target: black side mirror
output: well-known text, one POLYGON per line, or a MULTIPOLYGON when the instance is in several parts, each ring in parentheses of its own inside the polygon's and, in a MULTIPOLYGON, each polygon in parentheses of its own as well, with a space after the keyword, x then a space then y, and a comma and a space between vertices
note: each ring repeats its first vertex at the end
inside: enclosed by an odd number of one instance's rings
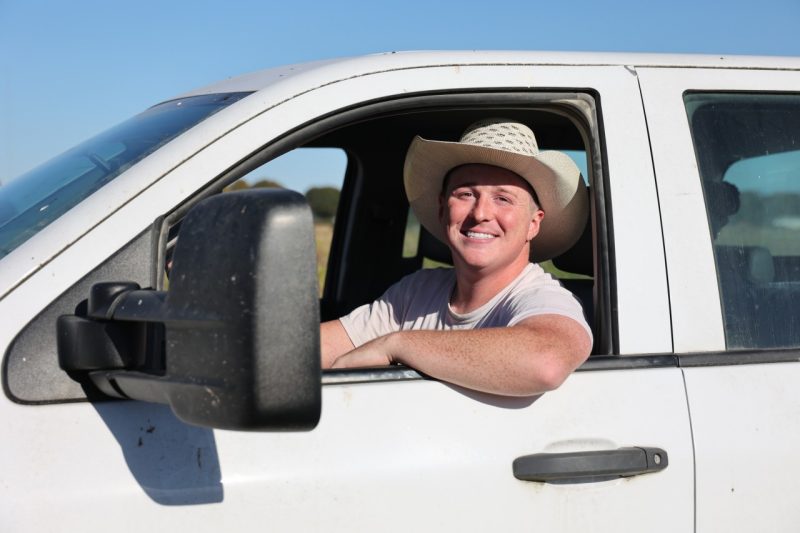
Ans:
POLYGON ((321 408, 321 386, 318 291, 312 216, 303 196, 293 191, 258 189, 210 197, 193 208, 184 219, 174 255, 168 291, 141 290, 137 285, 123 282, 95 284, 88 299, 86 316, 69 315, 58 318, 58 349, 60 366, 74 376, 85 379, 109 396, 169 404, 177 416, 188 423, 217 428, 248 430, 308 430, 317 425, 321 408))

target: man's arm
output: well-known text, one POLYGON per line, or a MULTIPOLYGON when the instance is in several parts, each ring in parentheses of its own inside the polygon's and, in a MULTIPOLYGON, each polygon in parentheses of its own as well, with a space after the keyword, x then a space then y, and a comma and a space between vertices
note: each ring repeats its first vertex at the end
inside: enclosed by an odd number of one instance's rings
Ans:
POLYGON ((427 375, 468 388, 491 393, 514 396, 532 396, 555 389, 589 356, 591 349, 590 337, 581 325, 572 319, 558 315, 540 315, 523 320, 513 327, 450 331, 401 331, 378 338, 335 359, 333 368, 376 366, 399 363, 412 367, 427 375))
POLYGON ((351 351, 355 348, 340 321, 337 319, 321 323, 320 328, 321 354, 321 365, 323 369, 331 368, 332 364, 342 355, 351 351))

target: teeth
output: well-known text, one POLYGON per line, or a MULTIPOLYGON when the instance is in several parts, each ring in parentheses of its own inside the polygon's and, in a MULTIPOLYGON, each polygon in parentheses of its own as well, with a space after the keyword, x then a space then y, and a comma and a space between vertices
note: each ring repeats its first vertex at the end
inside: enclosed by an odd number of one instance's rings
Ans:
POLYGON ((484 239, 490 239, 496 237, 493 235, 489 234, 470 231, 466 232, 466 234, 469 238, 484 239))

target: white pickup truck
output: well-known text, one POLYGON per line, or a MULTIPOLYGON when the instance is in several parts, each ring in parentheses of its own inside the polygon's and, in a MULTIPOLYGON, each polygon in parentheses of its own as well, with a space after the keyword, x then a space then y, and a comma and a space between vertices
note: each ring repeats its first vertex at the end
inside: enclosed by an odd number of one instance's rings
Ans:
POLYGON ((796 531, 800 525, 800 79, 800 59, 780 58, 509 52, 395 53, 277 68, 223 81, 161 103, 0 188, 0 346, 4 395, 0 396, 0 531, 443 531, 707 532, 796 531), (403 367, 320 372, 318 325, 374 298, 396 280, 439 256, 425 235, 414 234, 402 182, 403 157, 413 136, 456 140, 467 124, 487 116, 509 117, 532 126, 542 148, 566 151, 584 167, 593 209, 582 240, 554 263, 583 304, 596 338, 593 355, 560 389, 536 398, 505 398, 464 390, 403 367), (323 289, 319 294, 312 217, 301 195, 288 190, 220 192, 283 154, 324 148, 339 149, 347 158, 323 289))

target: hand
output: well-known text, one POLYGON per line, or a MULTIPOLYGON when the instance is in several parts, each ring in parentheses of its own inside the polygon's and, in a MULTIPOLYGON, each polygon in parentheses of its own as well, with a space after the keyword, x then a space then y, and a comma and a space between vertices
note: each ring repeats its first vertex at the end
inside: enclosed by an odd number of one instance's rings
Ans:
POLYGON ((331 368, 348 368, 371 367, 387 366, 393 364, 393 358, 389 349, 390 342, 390 338, 394 334, 390 334, 385 336, 377 338, 337 358, 334 362, 331 368))

